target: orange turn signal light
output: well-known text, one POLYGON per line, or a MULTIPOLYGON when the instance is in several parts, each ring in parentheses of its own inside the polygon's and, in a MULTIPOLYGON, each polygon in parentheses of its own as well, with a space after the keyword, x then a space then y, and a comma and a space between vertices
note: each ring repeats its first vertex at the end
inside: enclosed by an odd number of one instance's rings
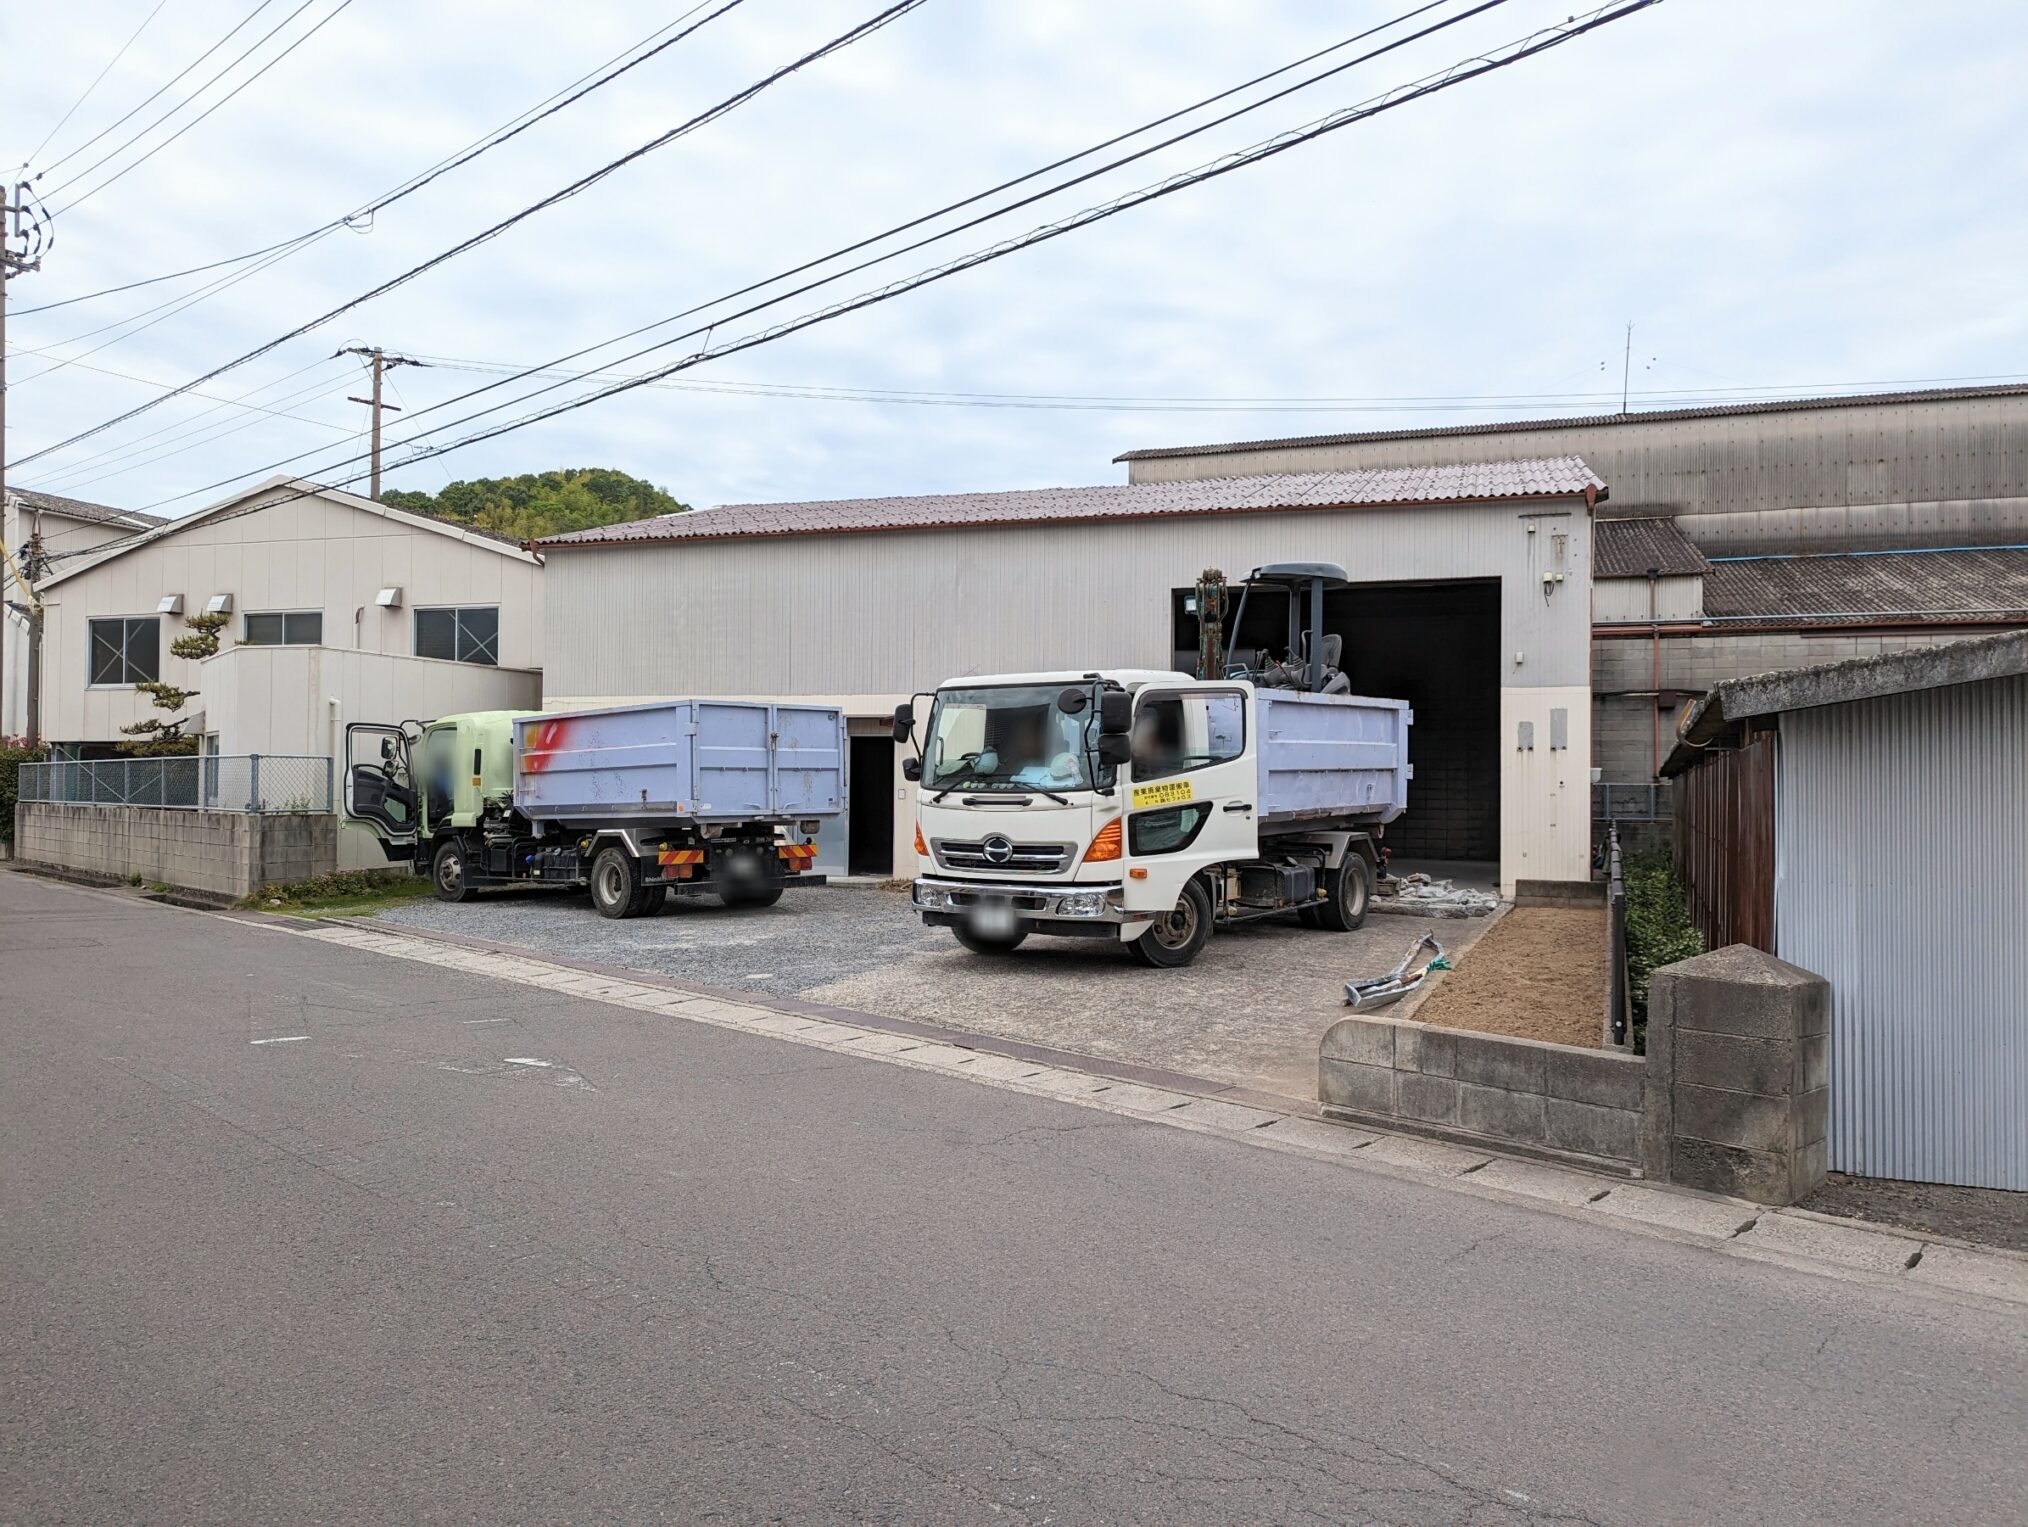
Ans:
POLYGON ((1145 868, 1136 866, 1129 869, 1127 873, 1130 878, 1137 880, 1147 880, 1149 871, 1145 868))
POLYGON ((915 828, 914 837, 914 849, 917 855, 926 858, 930 855, 926 846, 919 823, 915 828))
POLYGON ((1115 819, 1102 827, 1093 838, 1084 856, 1084 862, 1089 863, 1119 860, 1122 856, 1122 835, 1121 820, 1115 819))

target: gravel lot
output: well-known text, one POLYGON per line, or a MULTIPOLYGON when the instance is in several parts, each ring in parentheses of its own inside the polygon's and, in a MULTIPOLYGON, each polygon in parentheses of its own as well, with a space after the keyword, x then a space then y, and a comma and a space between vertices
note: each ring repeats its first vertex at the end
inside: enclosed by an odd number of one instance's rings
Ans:
MULTIPOLYGON (((710 900, 673 900, 659 916, 622 922, 598 917, 586 897, 532 892, 491 893, 463 906, 422 900, 380 913, 386 923, 490 938, 543 953, 648 971, 699 984, 781 995, 1028 1041, 1306 1098, 1314 1097, 1317 1045, 1325 1028, 1343 1013, 1343 982, 1388 970, 1424 931, 1432 932, 1454 956, 1482 935, 1488 922, 1376 915, 1358 932, 1334 935, 1276 920, 1220 931, 1194 965, 1183 971, 1146 971, 1112 943, 1041 938, 1002 960, 964 952, 947 931, 923 929, 900 891, 836 885, 789 893, 773 909, 728 911, 710 900)), ((1406 1001, 1390 1013, 1407 1017, 1414 1008, 1406 1001)))
POLYGON ((902 894, 867 887, 831 886, 790 891, 772 908, 729 910, 710 897, 671 898, 657 916, 630 920, 606 919, 594 912, 588 895, 540 891, 493 891, 459 906, 426 899, 385 910, 377 919, 385 923, 494 939, 548 954, 642 970, 703 985, 793 996, 862 972, 885 968, 913 953, 944 947, 950 936, 923 928, 902 894))

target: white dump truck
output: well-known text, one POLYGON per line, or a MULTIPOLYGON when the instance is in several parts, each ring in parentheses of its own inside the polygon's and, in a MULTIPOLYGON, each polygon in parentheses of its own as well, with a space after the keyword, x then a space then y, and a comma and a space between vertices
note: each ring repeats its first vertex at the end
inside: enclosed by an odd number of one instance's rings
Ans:
POLYGON ((1187 966, 1219 925, 1292 914, 1312 928, 1347 931, 1362 924, 1380 864, 1378 837, 1406 805, 1410 711, 1405 701, 1352 696, 1337 670, 1335 641, 1319 640, 1323 591, 1347 583, 1342 570, 1323 563, 1257 568, 1245 593, 1287 596, 1291 636, 1286 656, 1216 666, 1230 677, 1198 678, 1179 672, 1115 669, 962 677, 938 687, 919 726, 913 701, 896 712, 895 737, 919 746, 903 770, 916 784, 915 849, 927 868, 913 881, 913 906, 928 925, 950 927, 965 947, 981 954, 1008 954, 1033 934, 1116 939, 1150 967, 1187 966))

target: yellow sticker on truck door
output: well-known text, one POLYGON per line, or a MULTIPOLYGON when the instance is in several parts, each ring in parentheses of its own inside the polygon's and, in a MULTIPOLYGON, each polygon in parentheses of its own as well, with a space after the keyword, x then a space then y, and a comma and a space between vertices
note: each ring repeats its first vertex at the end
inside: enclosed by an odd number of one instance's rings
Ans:
POLYGON ((1194 799, 1193 783, 1186 778, 1134 787, 1132 794, 1132 804, 1135 809, 1146 807, 1186 803, 1194 799))

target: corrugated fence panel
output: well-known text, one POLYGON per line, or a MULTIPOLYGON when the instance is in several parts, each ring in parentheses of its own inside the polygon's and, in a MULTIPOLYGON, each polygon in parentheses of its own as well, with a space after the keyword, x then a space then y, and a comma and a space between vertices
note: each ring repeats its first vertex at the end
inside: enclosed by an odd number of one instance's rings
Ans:
POLYGON ((2028 1191, 2028 675, 2016 677, 1792 713, 1782 718, 1776 817, 1777 935, 1780 957, 1827 977, 1833 992, 1830 1166, 1855 1174, 2028 1191))

